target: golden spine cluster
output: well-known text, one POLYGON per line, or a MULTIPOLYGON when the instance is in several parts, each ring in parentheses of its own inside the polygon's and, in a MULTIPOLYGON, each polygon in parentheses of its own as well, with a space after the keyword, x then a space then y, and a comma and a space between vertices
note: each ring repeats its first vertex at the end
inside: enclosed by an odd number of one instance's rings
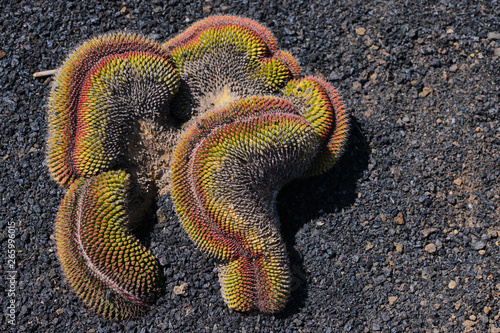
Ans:
POLYGON ((290 266, 275 207, 278 191, 293 179, 317 174, 328 170, 338 159, 344 148, 349 128, 347 116, 336 90, 323 80, 313 77, 300 77, 301 70, 296 60, 288 53, 278 49, 276 40, 266 28, 249 19, 231 16, 214 16, 196 23, 183 33, 161 46, 141 36, 121 33, 104 35, 83 44, 72 53, 57 75, 49 99, 49 130, 47 158, 50 172, 60 184, 69 188, 59 210, 56 225, 58 255, 68 281, 85 303, 106 318, 127 319, 142 315, 161 293, 161 276, 156 260, 131 234, 127 226, 130 212, 136 210, 129 204, 141 205, 138 194, 132 202, 128 200, 137 178, 133 165, 121 156, 131 154, 130 145, 138 144, 130 133, 135 121, 167 119, 175 136, 166 136, 165 149, 162 158, 172 155, 169 184, 176 211, 185 230, 202 252, 217 260, 222 296, 230 308, 241 311, 277 312, 284 308, 290 292, 290 266))

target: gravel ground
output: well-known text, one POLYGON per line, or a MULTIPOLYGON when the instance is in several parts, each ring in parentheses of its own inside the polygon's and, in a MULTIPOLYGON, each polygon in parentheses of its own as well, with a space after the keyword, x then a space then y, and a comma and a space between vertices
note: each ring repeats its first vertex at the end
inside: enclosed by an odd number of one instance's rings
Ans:
POLYGON ((500 5, 497 1, 298 1, 263 2, 241 1, 14 1, 2 0, 0 7, 0 243, 1 285, 4 290, 0 330, 4 332, 275 332, 500 332, 500 113, 499 109, 500 5), (353 130, 347 151, 340 163, 325 175, 288 184, 278 199, 283 231, 291 257, 294 279, 291 300, 283 313, 277 315, 241 314, 228 310, 221 297, 213 262, 205 259, 180 228, 168 197, 159 198, 156 222, 150 236, 150 246, 164 268, 167 279, 164 295, 144 318, 129 322, 107 322, 82 305, 62 277, 55 250, 53 221, 64 193, 49 176, 44 158, 46 124, 45 109, 50 79, 33 79, 33 72, 59 67, 68 51, 86 38, 117 29, 139 31, 163 43, 198 19, 217 13, 244 15, 269 26, 283 49, 289 50, 300 62, 305 72, 326 78, 337 87, 351 116, 353 130), (9 267, 8 238, 15 234, 15 267, 9 267), (9 324, 8 305, 15 299, 15 325, 9 324), (177 296, 172 289, 184 284, 185 292, 177 296), (7 292, 15 280, 15 298, 7 292))

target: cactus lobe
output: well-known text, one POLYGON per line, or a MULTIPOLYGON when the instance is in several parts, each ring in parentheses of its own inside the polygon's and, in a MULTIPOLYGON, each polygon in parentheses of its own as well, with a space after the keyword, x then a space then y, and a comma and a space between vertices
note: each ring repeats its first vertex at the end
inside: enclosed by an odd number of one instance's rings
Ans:
POLYGON ((288 80, 300 74, 300 69, 294 58, 286 52, 277 50, 277 42, 267 29, 252 20, 233 16, 214 16, 196 23, 179 36, 164 44, 164 48, 168 50, 172 57, 174 65, 181 75, 181 88, 179 94, 175 95, 174 103, 178 118, 187 119, 205 112, 223 107, 228 104, 239 99, 255 95, 277 92, 288 80))
POLYGON ((149 252, 128 230, 128 195, 127 191, 129 176, 123 172, 107 172, 94 177, 75 181, 67 192, 60 206, 55 225, 58 256, 68 282, 80 297, 84 303, 108 319, 129 319, 143 315, 158 296, 161 290, 161 277, 157 261, 149 252))
POLYGON ((49 98, 48 109, 49 130, 47 144, 48 148, 47 157, 50 172, 58 183, 67 187, 77 178, 92 176, 114 167, 119 157, 126 150, 127 132, 132 118, 157 116, 160 112, 164 112, 171 97, 177 91, 179 80, 177 72, 171 67, 167 52, 155 43, 143 37, 132 34, 117 33, 100 36, 84 43, 71 54, 56 75, 49 98))
POLYGON ((289 265, 285 247, 279 232, 279 218, 276 212, 276 195, 284 185, 294 179, 322 171, 332 165, 340 147, 331 147, 330 142, 344 142, 346 132, 344 115, 337 115, 342 109, 335 105, 334 95, 328 95, 330 87, 326 82, 309 77, 291 82, 284 89, 284 95, 288 100, 272 96, 252 97, 235 102, 222 109, 209 113, 202 117, 186 131, 175 151, 172 166, 173 197, 176 210, 186 231, 202 251, 220 262, 218 265, 222 294, 229 307, 241 311, 257 309, 263 312, 276 312, 283 308, 289 293, 290 281, 289 265))

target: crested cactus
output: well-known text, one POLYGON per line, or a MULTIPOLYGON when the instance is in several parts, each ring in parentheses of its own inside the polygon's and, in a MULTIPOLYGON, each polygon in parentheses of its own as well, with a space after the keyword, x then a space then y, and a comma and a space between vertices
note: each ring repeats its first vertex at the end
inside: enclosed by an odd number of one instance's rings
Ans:
POLYGON ((223 296, 229 307, 241 311, 256 309, 265 312, 276 312, 283 307, 289 292, 290 273, 286 250, 279 232, 279 218, 276 213, 275 203, 277 194, 283 185, 296 178, 327 169, 343 147, 347 129, 346 116, 333 89, 327 83, 315 78, 310 77, 290 82, 284 89, 285 99, 271 96, 252 97, 234 102, 225 108, 208 114, 200 119, 186 131, 175 151, 172 166, 172 194, 177 212, 187 232, 203 252, 219 261, 219 274, 223 296))
POLYGON ((179 78, 177 73, 170 64, 166 51, 152 41, 138 35, 121 33, 100 36, 81 45, 68 58, 57 74, 49 96, 48 111, 49 132, 47 141, 48 149, 47 158, 50 172, 61 185, 67 186, 80 177, 89 177, 112 168, 127 148, 127 129, 132 118, 157 116, 162 112, 168 112, 167 103, 178 88, 179 78))
POLYGON ((119 172, 107 172, 91 178, 76 180, 68 190, 58 212, 55 229, 59 259, 68 282, 85 303, 106 318, 113 319, 129 319, 142 315, 157 298, 161 290, 161 277, 158 265, 152 254, 131 235, 127 228, 128 222, 127 207, 128 195, 127 190, 129 177, 124 171, 119 172))
POLYGON ((181 89, 174 99, 173 104, 178 116, 184 120, 208 111, 223 107, 233 101, 250 96, 277 92, 290 79, 300 74, 300 69, 295 59, 287 52, 278 50, 276 41, 269 31, 258 23, 248 19, 232 16, 214 16, 198 22, 177 37, 164 44, 164 48, 168 50, 181 77, 181 89))
POLYGON ((101 36, 83 44, 70 55, 57 74, 49 99, 49 129, 47 158, 50 172, 58 183, 69 188, 61 204, 56 223, 58 255, 68 281, 85 304, 108 319, 129 319, 143 314, 159 294, 161 278, 156 260, 129 231, 128 225, 141 217, 155 194, 171 191, 176 211, 185 230, 201 251, 217 261, 222 296, 229 308, 241 311, 278 312, 284 307, 290 292, 290 267, 276 209, 276 200, 279 190, 292 179, 324 173, 337 161, 344 148, 348 131, 348 119, 337 91, 326 82, 316 77, 300 77, 301 70, 296 60, 288 53, 277 48, 276 40, 265 27, 249 19, 231 16, 214 16, 196 23, 183 33, 161 46, 141 36, 121 33, 101 36))

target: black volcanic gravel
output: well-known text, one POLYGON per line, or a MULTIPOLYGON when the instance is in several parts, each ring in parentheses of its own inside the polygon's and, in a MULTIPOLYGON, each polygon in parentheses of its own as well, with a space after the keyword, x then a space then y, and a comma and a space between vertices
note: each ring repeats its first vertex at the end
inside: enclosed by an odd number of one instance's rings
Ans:
POLYGON ((500 8, 499 1, 258 1, 43 1, 0 1, 0 252, 0 286, 3 290, 0 332, 327 332, 500 332, 500 112, 499 108, 500 8), (306 73, 324 77, 336 86, 342 96, 353 123, 348 149, 338 165, 326 175, 290 183, 278 198, 283 231, 291 257, 294 278, 291 299, 284 312, 278 315, 242 314, 231 311, 223 304, 213 263, 203 257, 179 226, 168 197, 158 199, 158 221, 149 234, 149 245, 166 271, 165 294, 145 317, 131 322, 107 322, 84 306, 64 281, 56 255, 53 221, 64 192, 49 176, 44 158, 46 127, 45 111, 50 79, 33 79, 33 72, 59 67, 69 50, 88 38, 112 30, 133 30, 164 42, 199 19, 215 13, 243 15, 269 26, 282 48, 292 52, 306 73), (10 280, 8 254, 9 224, 15 227, 16 270, 15 281, 15 326, 7 321, 10 280), (173 287, 188 283, 184 295, 173 294, 173 287))

